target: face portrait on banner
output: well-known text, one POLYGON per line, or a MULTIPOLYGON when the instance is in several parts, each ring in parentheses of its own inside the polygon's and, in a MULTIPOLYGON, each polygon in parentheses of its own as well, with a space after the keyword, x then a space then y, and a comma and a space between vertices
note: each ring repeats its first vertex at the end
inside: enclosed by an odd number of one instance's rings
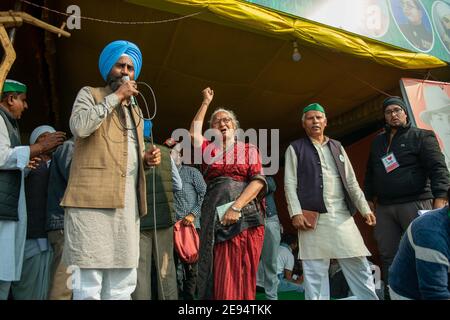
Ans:
POLYGON ((446 163, 450 162, 450 97, 444 87, 436 86, 429 86, 425 85, 423 89, 424 93, 425 106, 425 110, 421 112, 420 117, 422 121, 430 126, 434 131, 442 142, 444 151, 446 155, 446 163))
POLYGON ((445 156, 447 165, 450 169, 450 83, 409 79, 402 79, 415 120, 417 127, 434 131, 439 141, 442 150, 445 156))
POLYGON ((438 1, 434 3, 432 11, 433 22, 439 38, 444 47, 449 54, 450 52, 450 4, 443 1, 438 1))
POLYGON ((394 20, 403 36, 412 47, 418 51, 423 52, 429 52, 433 48, 434 40, 434 35, 429 15, 420 1, 421 0, 392 0, 390 1, 392 13, 394 20))

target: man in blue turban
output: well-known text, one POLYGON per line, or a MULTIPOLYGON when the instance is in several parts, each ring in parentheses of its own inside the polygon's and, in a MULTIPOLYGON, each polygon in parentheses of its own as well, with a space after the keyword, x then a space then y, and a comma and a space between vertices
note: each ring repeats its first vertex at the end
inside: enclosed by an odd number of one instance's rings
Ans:
POLYGON ((79 267, 73 277, 73 300, 95 299, 129 300, 136 286, 139 255, 140 217, 147 215, 145 167, 159 165, 161 160, 160 149, 152 147, 145 151, 143 133, 143 116, 139 106, 132 103, 132 97, 138 94, 135 81, 141 70, 142 58, 139 48, 133 43, 126 41, 115 41, 104 47, 99 60, 99 69, 107 86, 95 88, 87 86, 81 89, 76 98, 70 119, 70 127, 75 139, 75 144, 69 180, 61 205, 65 207, 63 263, 68 266, 74 265, 79 267))
POLYGON ((135 44, 128 41, 121 40, 117 40, 112 42, 105 47, 102 52, 99 59, 99 69, 103 79, 107 81, 108 76, 112 68, 120 58, 124 55, 128 56, 132 60, 135 72, 134 79, 138 78, 141 70, 142 64, 142 55, 140 50, 135 44))

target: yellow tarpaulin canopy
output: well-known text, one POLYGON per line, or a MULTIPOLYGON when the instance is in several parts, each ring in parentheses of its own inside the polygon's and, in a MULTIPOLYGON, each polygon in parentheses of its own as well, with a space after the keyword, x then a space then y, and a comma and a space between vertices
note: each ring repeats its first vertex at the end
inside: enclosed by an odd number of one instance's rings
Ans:
MULTIPOLYGON (((303 42, 328 48, 333 50, 365 58, 372 59, 378 63, 404 69, 425 69, 445 66, 446 63, 435 57, 427 54, 410 52, 368 39, 364 39, 358 36, 313 22, 279 13, 247 2, 236 0, 169 0, 165 2, 205 9, 217 15, 234 21, 246 27, 264 31, 269 34, 274 34, 289 38, 295 38, 303 42)), ((143 0, 132 0, 133 3, 146 5, 155 1, 143 0)))
MULTIPOLYGON (((201 90, 210 85, 216 93, 210 111, 218 107, 226 107, 235 111, 243 128, 276 128, 280 130, 280 143, 286 143, 302 134, 299 109, 310 103, 319 101, 326 109, 329 122, 328 133, 337 138, 370 124, 380 117, 379 100, 383 98, 383 92, 397 92, 400 77, 419 78, 430 77, 448 82, 450 76, 449 67, 433 68, 444 63, 428 55, 417 55, 361 38, 333 29, 278 13, 241 1, 224 1, 136 0, 132 2, 123 0, 78 0, 77 4, 81 10, 81 16, 94 19, 81 19, 80 28, 71 30, 71 39, 49 38, 44 42, 40 36, 31 37, 25 26, 18 29, 15 46, 18 57, 10 75, 30 85, 30 110, 22 121, 33 123, 39 118, 42 123, 49 121, 33 98, 48 94, 40 86, 44 77, 35 57, 37 47, 45 45, 48 54, 54 57, 51 64, 55 89, 52 99, 58 125, 68 130, 68 121, 76 94, 84 85, 98 86, 105 85, 98 70, 99 54, 106 44, 113 40, 124 39, 135 42, 143 53, 143 66, 139 80, 151 85, 156 95, 158 109, 154 123, 155 139, 164 141, 174 129, 188 127, 201 102, 201 90), (295 63, 292 59, 293 39, 298 39, 301 60, 295 63), (146 21, 146 24, 128 24, 134 21, 146 21), (54 49, 49 39, 54 39, 54 49)), ((74 2, 70 0, 49 0, 47 6, 63 13, 74 2)), ((68 17, 50 13, 50 22, 59 26, 68 17)), ((153 110, 153 100, 149 91, 143 84, 140 88, 153 110)), ((25 11, 32 12, 28 6, 25 11)))

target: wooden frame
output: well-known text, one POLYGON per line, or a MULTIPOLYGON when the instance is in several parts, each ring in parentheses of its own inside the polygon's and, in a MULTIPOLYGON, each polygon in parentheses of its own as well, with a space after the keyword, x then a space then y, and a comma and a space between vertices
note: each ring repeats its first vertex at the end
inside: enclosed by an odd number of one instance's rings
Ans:
POLYGON ((70 33, 64 30, 65 22, 60 29, 56 27, 38 19, 24 12, 19 12, 10 11, 6 12, 0 12, 0 41, 5 53, 0 65, 0 89, 2 88, 5 80, 16 58, 16 54, 12 43, 6 31, 6 27, 20 27, 25 22, 46 30, 56 34, 60 37, 61 36, 70 37, 70 33))

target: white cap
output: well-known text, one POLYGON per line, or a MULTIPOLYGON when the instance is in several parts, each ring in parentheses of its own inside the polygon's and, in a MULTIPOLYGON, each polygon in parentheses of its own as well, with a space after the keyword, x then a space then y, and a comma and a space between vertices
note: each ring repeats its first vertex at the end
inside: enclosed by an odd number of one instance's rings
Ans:
POLYGON ((38 138, 44 133, 48 132, 49 133, 53 133, 57 131, 52 127, 48 125, 43 125, 34 129, 30 136, 30 145, 35 144, 38 138))

